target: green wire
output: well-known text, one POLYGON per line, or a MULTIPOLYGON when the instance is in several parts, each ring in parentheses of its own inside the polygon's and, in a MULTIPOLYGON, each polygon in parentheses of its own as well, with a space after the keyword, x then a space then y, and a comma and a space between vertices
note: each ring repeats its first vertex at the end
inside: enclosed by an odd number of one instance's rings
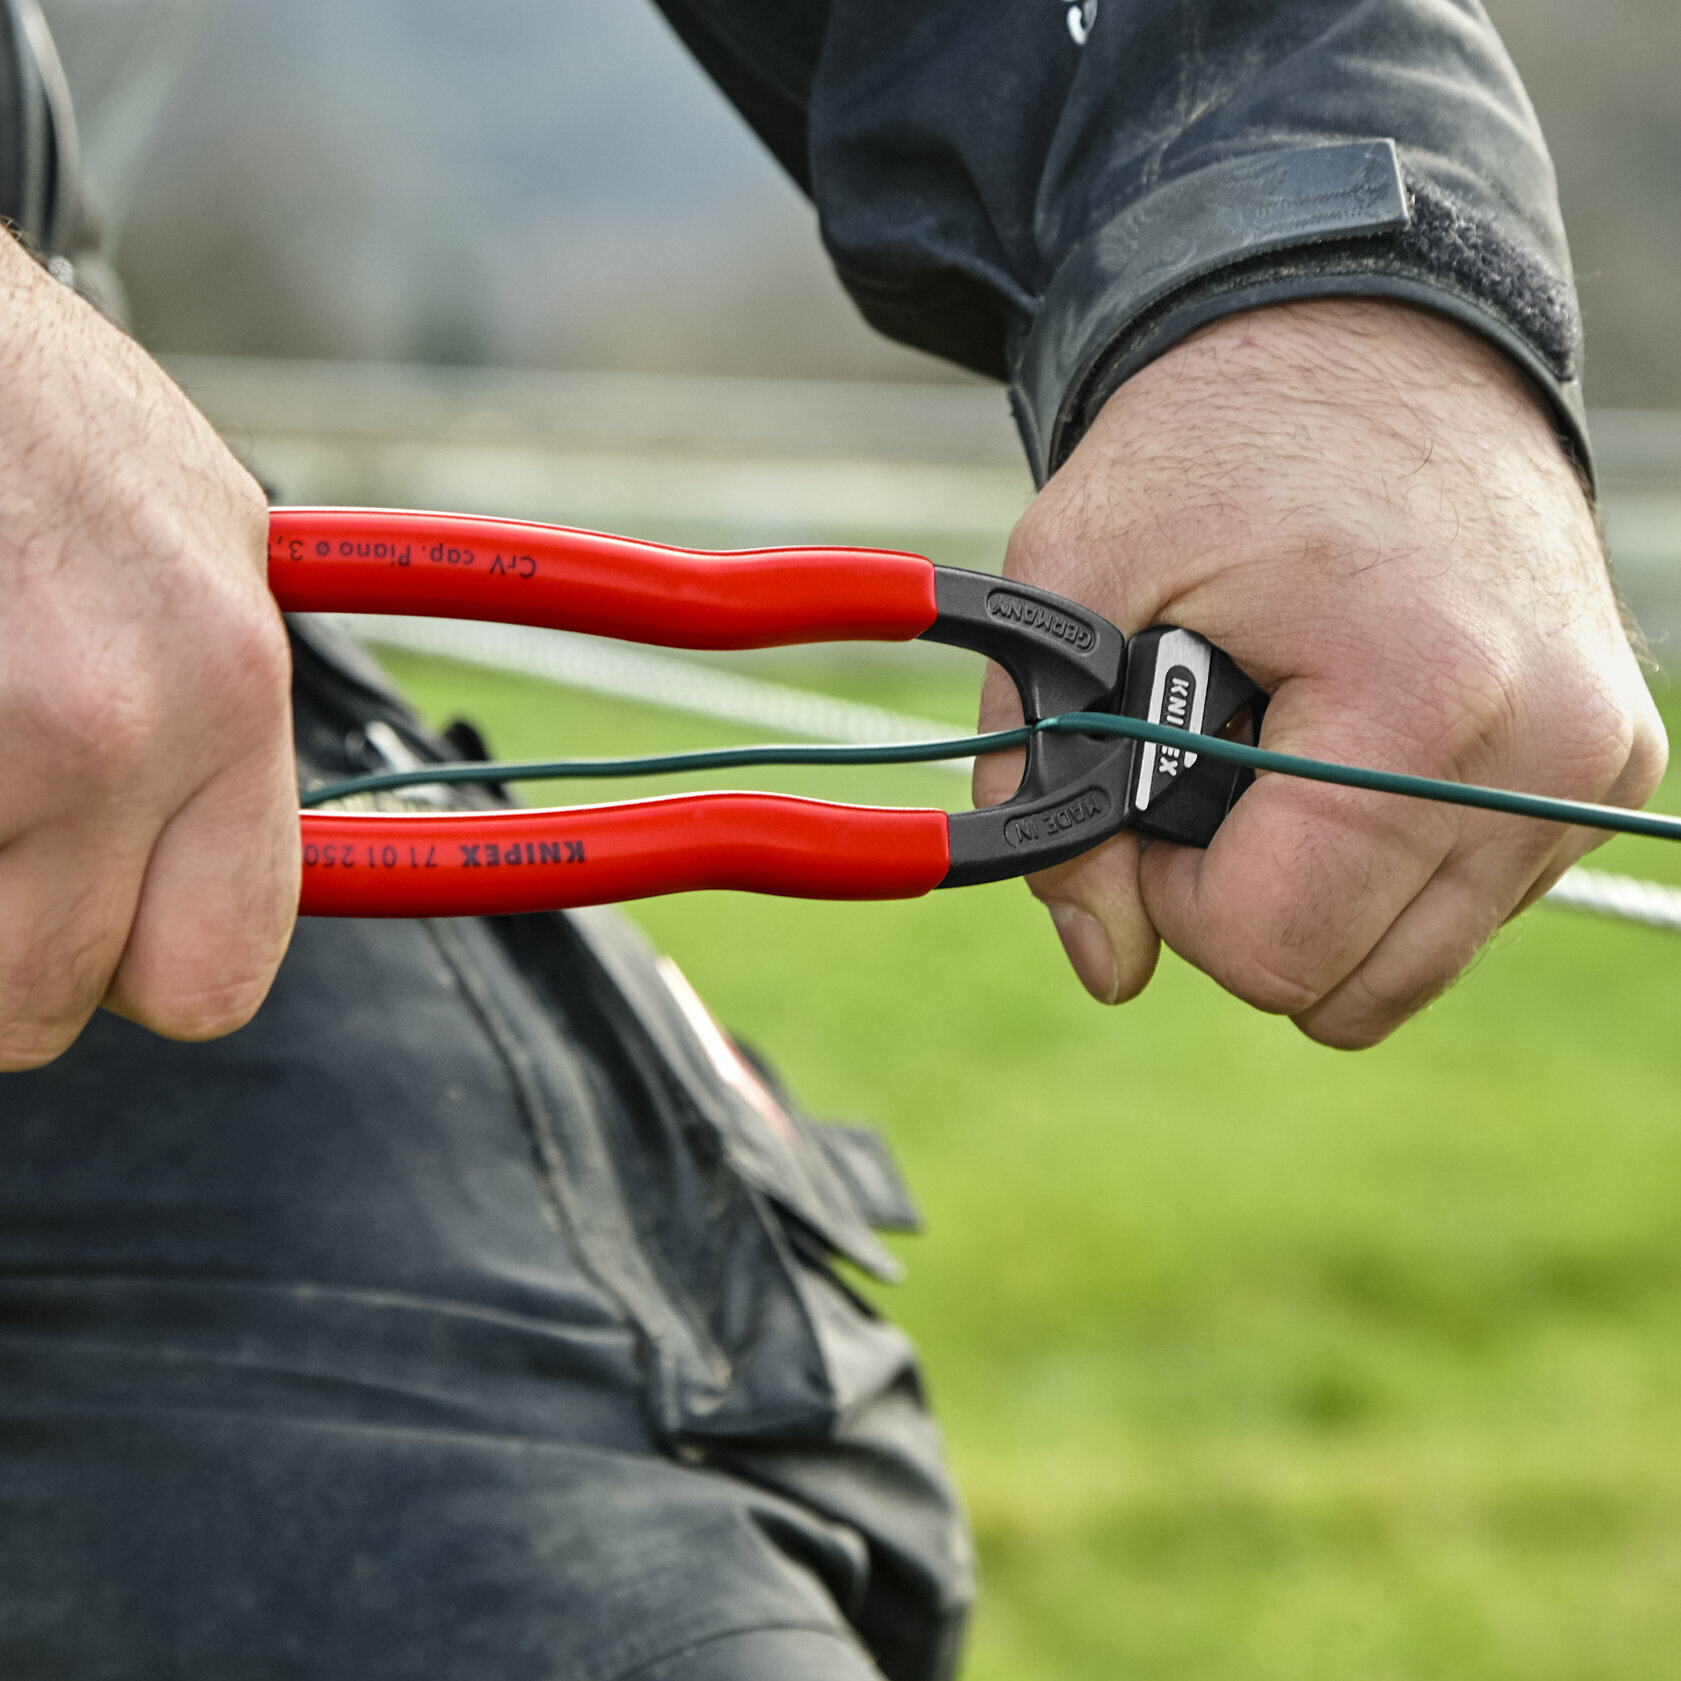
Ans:
POLYGON ((501 783, 530 780, 615 778, 785 764, 847 764, 870 765, 941 761, 1024 745, 1035 731, 1023 726, 1014 730, 947 741, 861 745, 839 744, 765 744, 691 751, 639 757, 441 764, 417 769, 371 774, 311 789, 301 799, 305 808, 361 794, 439 783, 501 783))
POLYGON ((1554 798, 1299 757, 1142 721, 1099 714, 1071 713, 1046 721, 1039 727, 1064 732, 1126 736, 1182 749, 1249 768, 1310 780, 1610 831, 1681 841, 1681 817, 1632 811, 1624 808, 1554 798))
POLYGON ((300 802, 306 809, 355 796, 422 785, 627 777, 755 766, 839 764, 874 765, 939 761, 992 753, 1023 746, 1037 733, 1122 737, 1154 743, 1248 768, 1314 781, 1622 833, 1681 841, 1681 818, 1297 757, 1172 727, 1116 715, 1076 712, 1009 730, 942 741, 867 745, 775 744, 712 749, 640 757, 445 764, 362 776, 308 790, 300 802))

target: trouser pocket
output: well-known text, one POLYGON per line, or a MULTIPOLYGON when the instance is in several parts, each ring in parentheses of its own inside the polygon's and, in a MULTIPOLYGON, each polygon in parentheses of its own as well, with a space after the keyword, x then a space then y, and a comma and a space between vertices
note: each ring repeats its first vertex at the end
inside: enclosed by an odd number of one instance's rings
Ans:
POLYGON ((613 1091, 604 1151, 613 1161, 617 1198, 659 1291, 653 1342, 662 1371, 651 1388, 665 1438, 677 1456, 771 1488, 859 1535, 868 1564, 838 1596, 889 1675, 927 1681, 953 1673, 975 1581, 969 1538, 909 1340, 844 1283, 831 1262, 838 1255, 883 1279, 899 1270, 870 1225, 908 1227, 916 1213, 882 1142, 866 1128, 827 1128, 809 1119, 769 1072, 729 1041, 676 972, 619 915, 598 911, 497 921, 498 934, 590 1052, 600 1080, 613 1091))

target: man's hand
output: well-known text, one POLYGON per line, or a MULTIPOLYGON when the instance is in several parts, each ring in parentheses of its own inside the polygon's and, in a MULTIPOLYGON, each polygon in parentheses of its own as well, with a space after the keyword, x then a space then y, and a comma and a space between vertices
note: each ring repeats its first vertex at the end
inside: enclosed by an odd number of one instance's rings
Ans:
MULTIPOLYGON (((1229 319, 1205 329, 1123 385, 1015 529, 1005 573, 1084 601, 1129 631, 1171 621, 1209 636, 1272 694, 1263 743, 1278 751, 1596 801, 1638 806, 1653 792, 1667 760, 1663 730, 1625 636, 1590 508, 1535 392, 1501 353, 1445 320, 1393 304, 1328 301, 1279 307, 1229 319)), ((1136 995, 1151 977, 1160 938, 1252 1005, 1291 1016, 1310 1037, 1343 1048, 1376 1043, 1448 986, 1495 930, 1604 836, 1473 811, 1265 776, 1241 799, 1206 853, 1125 836, 1033 880, 1088 991, 1109 1003, 1136 995)), ((1012 688, 992 670, 982 700, 983 729, 1020 722, 1012 688)), ((977 802, 1008 797, 1021 760, 977 760, 977 802)))
POLYGON ((265 584, 266 512, 262 494, 171 381, 141 350, 0 235, 0 705, 0 1071, 36 1067, 65 1050, 100 1003, 172 1038, 209 1038, 245 1023, 266 993, 290 935, 299 883, 297 800, 288 708, 288 653, 283 626, 265 584))

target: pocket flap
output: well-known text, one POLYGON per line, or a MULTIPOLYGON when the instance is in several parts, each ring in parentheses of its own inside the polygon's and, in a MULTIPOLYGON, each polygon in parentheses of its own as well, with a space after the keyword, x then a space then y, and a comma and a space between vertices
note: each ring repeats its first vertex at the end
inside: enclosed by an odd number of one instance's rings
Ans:
POLYGON ((832 1121, 807 1123, 810 1131, 825 1151, 841 1178, 845 1181, 868 1224, 877 1231, 915 1234, 924 1230, 923 1218, 884 1138, 873 1128, 832 1121))

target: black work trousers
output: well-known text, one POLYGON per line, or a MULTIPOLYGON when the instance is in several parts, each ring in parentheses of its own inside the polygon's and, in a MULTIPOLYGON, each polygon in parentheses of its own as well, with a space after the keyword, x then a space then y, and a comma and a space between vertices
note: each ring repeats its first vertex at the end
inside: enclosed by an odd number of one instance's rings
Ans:
MULTIPOLYGON (((902 1218, 902 1192, 871 1134, 818 1127, 711 1028, 623 921, 598 913, 474 922, 306 922, 257 1020, 214 1045, 175 1046, 104 1015, 50 1068, 0 1078, 0 1672, 12 1681, 302 1681, 758 1681, 936 1680, 953 1674, 971 1582, 968 1545, 908 1344, 835 1275, 835 1253, 884 1273, 893 1265, 870 1228, 902 1218)), ((298 733, 305 775, 353 770, 376 717, 422 752, 444 751, 354 658, 314 633, 298 643, 298 733)))

